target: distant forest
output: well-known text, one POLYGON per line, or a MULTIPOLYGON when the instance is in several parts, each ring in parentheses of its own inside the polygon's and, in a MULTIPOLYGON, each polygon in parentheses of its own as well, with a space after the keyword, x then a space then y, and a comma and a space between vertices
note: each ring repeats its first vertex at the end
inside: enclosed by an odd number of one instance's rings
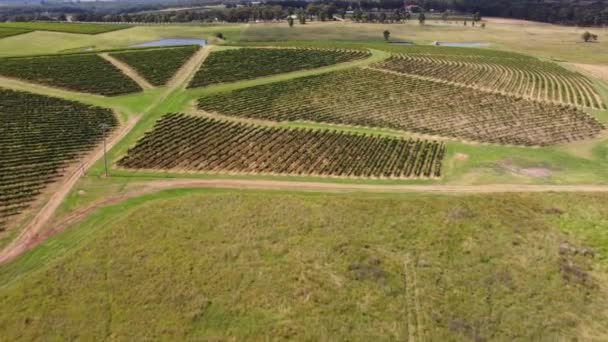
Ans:
POLYGON ((75 21, 176 22, 200 21, 205 22, 219 21, 238 22, 285 19, 288 15, 295 14, 317 20, 330 20, 335 15, 345 17, 348 11, 362 11, 368 13, 379 13, 388 18, 406 18, 405 5, 416 5, 424 11, 459 13, 480 13, 482 17, 501 17, 531 20, 559 24, 585 26, 599 26, 608 25, 608 0, 424 0, 391 0, 333 1, 329 0, 313 1, 287 0, 271 0, 253 3, 242 1, 170 1, 166 1, 102 2, 88 2, 74 3, 42 1, 38 2, 30 1, 27 6, 0 6, 0 21, 64 20, 70 15, 75 21), (182 7, 192 7, 184 10, 160 11, 166 8, 182 7), (226 8, 205 6, 224 4, 226 8))

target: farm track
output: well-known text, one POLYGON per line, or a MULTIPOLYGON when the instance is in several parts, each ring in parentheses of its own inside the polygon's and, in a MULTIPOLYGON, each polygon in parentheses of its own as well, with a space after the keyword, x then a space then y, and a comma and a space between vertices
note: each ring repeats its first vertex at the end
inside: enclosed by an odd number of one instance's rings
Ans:
POLYGON ((99 56, 105 59, 138 84, 142 89, 147 90, 152 89, 155 87, 151 84, 142 76, 134 69, 127 64, 109 55, 109 53, 103 53, 99 55, 99 56))
MULTIPOLYGON (((466 194, 510 193, 575 192, 584 192, 591 193, 608 192, 608 186, 594 185, 515 185, 505 184, 483 185, 376 185, 286 181, 262 180, 212 179, 174 179, 170 180, 156 180, 134 184, 136 189, 102 199, 72 212, 61 219, 52 226, 42 231, 43 224, 46 223, 55 209, 45 208, 43 216, 30 226, 10 245, 0 253, 0 264, 6 263, 43 242, 58 233, 83 220, 96 210, 134 198, 171 189, 208 188, 254 190, 295 191, 329 193, 352 193, 356 192, 371 193, 405 193, 466 194)), ((120 131, 124 134, 126 127, 120 131)))

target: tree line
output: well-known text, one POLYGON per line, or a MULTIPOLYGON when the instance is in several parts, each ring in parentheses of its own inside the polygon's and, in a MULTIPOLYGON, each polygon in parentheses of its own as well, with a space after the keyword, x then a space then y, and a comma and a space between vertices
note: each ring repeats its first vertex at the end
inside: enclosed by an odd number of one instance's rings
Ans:
POLYGON ((0 21, 61 20, 69 13, 75 21, 140 22, 160 23, 173 22, 189 22, 193 21, 210 22, 214 21, 235 22, 281 20, 296 14, 301 21, 310 20, 331 20, 334 16, 351 17, 356 21, 374 22, 407 20, 411 13, 404 11, 404 5, 417 5, 424 12, 433 11, 437 13, 452 11, 463 13, 479 13, 483 16, 515 18, 570 25, 589 26, 597 26, 608 25, 608 0, 598 0, 591 2, 580 0, 566 0, 557 2, 549 0, 404 0, 364 0, 358 1, 328 0, 310 1, 296 0, 271 0, 253 5, 249 2, 225 2, 226 8, 208 8, 189 10, 179 10, 167 12, 155 11, 142 12, 140 7, 125 8, 106 10, 100 7, 82 7, 72 8, 68 6, 56 7, 51 10, 43 8, 0 8, 0 21))

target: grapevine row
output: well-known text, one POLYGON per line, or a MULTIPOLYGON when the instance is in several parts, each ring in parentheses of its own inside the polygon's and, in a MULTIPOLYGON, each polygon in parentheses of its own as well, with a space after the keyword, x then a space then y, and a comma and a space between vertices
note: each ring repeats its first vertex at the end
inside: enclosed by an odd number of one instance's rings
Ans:
POLYGON ((135 82, 113 66, 110 62, 95 54, 82 54, 77 55, 7 58, 0 59, 0 75, 29 81, 55 87, 63 88, 76 91, 110 96, 138 92, 142 90, 135 82))
POLYGON ((159 49, 149 49, 138 51, 131 51, 112 53, 111 56, 116 58, 129 65, 139 73, 143 77, 149 81, 152 85, 161 86, 168 82, 182 65, 190 59, 195 52, 199 50, 200 46, 188 46, 184 47, 159 49))
POLYGON ((117 122, 112 112, 108 110, 59 99, 26 93, 0 89, 0 231, 5 228, 4 222, 10 217, 18 214, 30 204, 45 187, 61 175, 66 165, 97 144, 102 137, 101 124, 106 124, 111 128, 116 126, 117 122))
POLYGON ((265 127, 179 114, 167 114, 156 123, 154 129, 143 137, 137 143, 118 164, 123 167, 133 169, 144 169, 271 174, 398 178, 419 177, 439 177, 441 173, 441 164, 445 151, 445 146, 442 142, 354 134, 325 130, 292 129, 265 127))
POLYGON ((296 71, 321 67, 368 57, 369 51, 351 50, 294 48, 240 48, 213 52, 209 55, 193 78, 189 86, 191 88, 200 87, 218 83, 231 82, 296 71))
POLYGON ((347 71, 334 72, 237 90, 213 95, 199 99, 198 107, 203 110, 233 116, 275 121, 308 121, 385 128, 484 142, 519 145, 549 145, 571 142, 596 136, 604 127, 599 122, 577 108, 549 103, 544 103, 406 76, 367 69, 354 68, 347 71))
POLYGON ((504 58, 481 58, 473 56, 438 56, 416 55, 401 55, 392 57, 387 60, 376 65, 376 67, 402 73, 432 78, 467 85, 471 85, 534 99, 557 102, 593 108, 605 108, 593 86, 590 80, 581 74, 570 71, 554 63, 537 60, 524 60, 504 58))

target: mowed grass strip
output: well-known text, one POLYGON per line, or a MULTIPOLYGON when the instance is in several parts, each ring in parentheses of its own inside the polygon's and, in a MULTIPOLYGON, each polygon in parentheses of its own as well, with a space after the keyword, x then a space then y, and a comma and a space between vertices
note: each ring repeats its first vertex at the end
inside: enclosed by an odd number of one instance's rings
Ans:
POLYGON ((188 87, 193 88, 222 83, 244 80, 307 69, 317 68, 364 58, 370 55, 369 51, 358 50, 316 49, 293 48, 241 48, 213 52, 206 58, 199 71, 195 74, 188 87))
POLYGON ((170 192, 148 197, 137 206, 122 204, 99 213, 48 244, 46 255, 33 251, 32 256, 0 268, 0 336, 7 340, 102 340, 110 336, 117 340, 264 340, 282 338, 293 340, 423 340, 431 341, 536 340, 605 340, 608 323, 605 275, 598 266, 598 250, 556 228, 563 224, 572 227, 601 222, 588 240, 598 242, 605 225, 607 195, 557 194, 530 194, 461 196, 344 194, 289 194, 273 192, 208 191, 170 192), (41 267, 34 272, 19 273, 18 269, 38 262, 41 267))
POLYGON ((403 75, 369 69, 354 68, 349 70, 317 75, 221 93, 201 98, 198 104, 200 109, 232 116, 277 121, 303 121, 342 124, 393 129, 462 139, 472 141, 528 146, 561 144, 594 137, 605 127, 581 109, 548 103, 544 103, 403 75))
POLYGON ((109 131, 119 123, 110 110, 54 98, 9 90, 0 89, 0 232, 7 227, 2 223, 12 216, 18 215, 51 183, 62 174, 64 166, 94 146, 102 137, 101 124, 106 124, 109 131))
POLYGON ((0 30, 5 28, 18 29, 22 29, 32 31, 48 31, 81 34, 88 34, 93 35, 120 30, 132 27, 128 25, 106 24, 80 23, 41 22, 7 22, 5 23, 0 23, 0 30))
POLYGON ((0 60, 0 75, 20 79, 54 87, 62 88, 75 91, 110 96, 138 92, 142 90, 137 83, 124 74, 103 58, 94 54, 66 55, 35 57, 5 58, 0 60))
POLYGON ((113 57, 129 65, 139 73, 143 77, 155 86, 161 86, 167 83, 185 62, 189 60, 195 52, 199 50, 201 46, 188 46, 183 47, 160 49, 148 49, 140 51, 129 51, 109 54, 113 57))
POLYGON ((252 173, 260 174, 307 175, 397 178, 424 177, 439 177, 445 148, 443 143, 425 140, 403 139, 376 136, 360 135, 324 130, 290 129, 265 127, 178 114, 168 114, 157 122, 153 131, 145 135, 117 165, 133 169, 252 173))

